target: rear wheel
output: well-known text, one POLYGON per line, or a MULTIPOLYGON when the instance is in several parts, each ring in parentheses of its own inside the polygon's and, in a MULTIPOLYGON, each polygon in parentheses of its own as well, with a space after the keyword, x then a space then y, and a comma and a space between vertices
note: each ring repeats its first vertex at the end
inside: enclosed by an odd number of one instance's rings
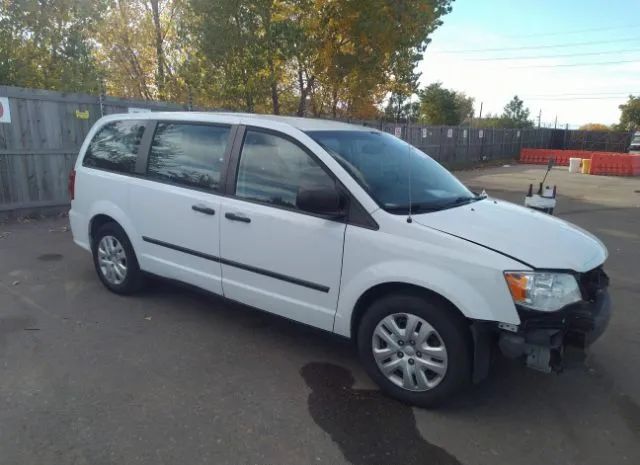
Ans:
POLYGON ((416 294, 397 294, 384 297, 373 303, 363 316, 358 329, 358 348, 360 357, 368 373, 385 392, 402 401, 421 406, 433 406, 443 401, 470 382, 472 365, 470 333, 464 319, 451 307, 437 300, 431 300, 416 294))
POLYGON ((143 277, 131 244, 124 230, 116 222, 109 222, 99 227, 93 239, 93 245, 92 249, 95 268, 100 279, 105 286, 112 291, 119 294, 130 294, 136 291, 141 287, 143 277))

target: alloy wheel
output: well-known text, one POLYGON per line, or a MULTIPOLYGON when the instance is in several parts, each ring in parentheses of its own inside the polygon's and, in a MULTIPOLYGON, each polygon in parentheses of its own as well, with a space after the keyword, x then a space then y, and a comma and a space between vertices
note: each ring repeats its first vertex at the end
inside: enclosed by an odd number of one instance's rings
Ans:
POLYGON ((115 285, 119 285, 126 279, 127 271, 127 260, 126 253, 123 246, 117 238, 110 235, 105 235, 100 241, 98 247, 98 259, 99 267, 104 278, 110 283, 115 285))

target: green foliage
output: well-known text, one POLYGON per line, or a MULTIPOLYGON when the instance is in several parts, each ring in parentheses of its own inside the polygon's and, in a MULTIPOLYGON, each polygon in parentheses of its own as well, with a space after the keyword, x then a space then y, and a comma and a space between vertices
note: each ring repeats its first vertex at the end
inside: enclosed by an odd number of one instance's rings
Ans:
POLYGON ((442 87, 442 83, 435 83, 428 86, 419 93, 420 99, 420 118, 422 122, 435 125, 459 125, 465 121, 473 115, 473 98, 468 97, 464 94, 442 87))
POLYGON ((510 102, 505 105, 503 114, 500 119, 500 127, 511 128, 526 128, 533 127, 533 122, 529 119, 530 113, 529 109, 524 106, 524 103, 516 94, 510 102))
POLYGON ((43 88, 97 92, 102 78, 110 95, 147 99, 163 99, 186 102, 191 94, 196 105, 252 111, 342 116, 367 118, 379 116, 379 107, 389 93, 406 96, 416 93, 418 76, 414 69, 424 53, 430 35, 442 22, 442 17, 451 11, 452 0, 35 0, 0 0, 0 83, 43 88))
POLYGON ((628 131, 640 129, 640 96, 636 97, 630 94, 628 100, 625 104, 620 105, 619 108, 621 111, 620 122, 618 126, 619 129, 628 131))
POLYGON ((414 122, 419 120, 420 114, 420 102, 416 101, 410 102, 410 99, 402 94, 393 93, 389 96, 387 104, 384 110, 384 119, 388 121, 399 122, 405 122, 410 121, 414 122))
POLYGON ((92 39, 99 16, 104 7, 104 2, 96 0, 89 2, 82 0, 0 0, 0 84, 46 88, 55 90, 93 92, 98 90, 100 70, 94 56, 95 43, 92 39))

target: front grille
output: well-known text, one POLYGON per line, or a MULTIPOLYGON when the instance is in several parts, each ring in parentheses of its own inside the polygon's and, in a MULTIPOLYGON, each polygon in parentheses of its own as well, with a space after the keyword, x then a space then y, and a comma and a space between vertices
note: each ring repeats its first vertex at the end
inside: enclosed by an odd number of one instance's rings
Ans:
POLYGON ((581 289, 585 300, 592 301, 596 300, 598 292, 607 288, 609 284, 609 279, 601 266, 584 273, 581 273, 579 279, 581 289))

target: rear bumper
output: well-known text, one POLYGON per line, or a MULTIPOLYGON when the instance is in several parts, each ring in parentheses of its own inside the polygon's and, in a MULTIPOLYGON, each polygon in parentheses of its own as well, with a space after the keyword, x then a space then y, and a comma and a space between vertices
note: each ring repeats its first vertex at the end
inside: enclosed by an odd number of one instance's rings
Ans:
POLYGON ((530 367, 544 372, 559 371, 577 361, 581 361, 584 357, 586 348, 598 339, 604 332, 608 325, 611 313, 611 300, 607 290, 600 290, 592 301, 582 301, 568 306, 556 312, 540 312, 518 308, 521 324, 516 332, 501 331, 499 335, 499 346, 503 354, 510 358, 524 358, 526 364, 530 367))
POLYGON ((75 210, 71 209, 69 212, 69 221, 73 239, 75 244, 87 250, 90 250, 89 230, 88 225, 84 216, 80 214, 75 210))

